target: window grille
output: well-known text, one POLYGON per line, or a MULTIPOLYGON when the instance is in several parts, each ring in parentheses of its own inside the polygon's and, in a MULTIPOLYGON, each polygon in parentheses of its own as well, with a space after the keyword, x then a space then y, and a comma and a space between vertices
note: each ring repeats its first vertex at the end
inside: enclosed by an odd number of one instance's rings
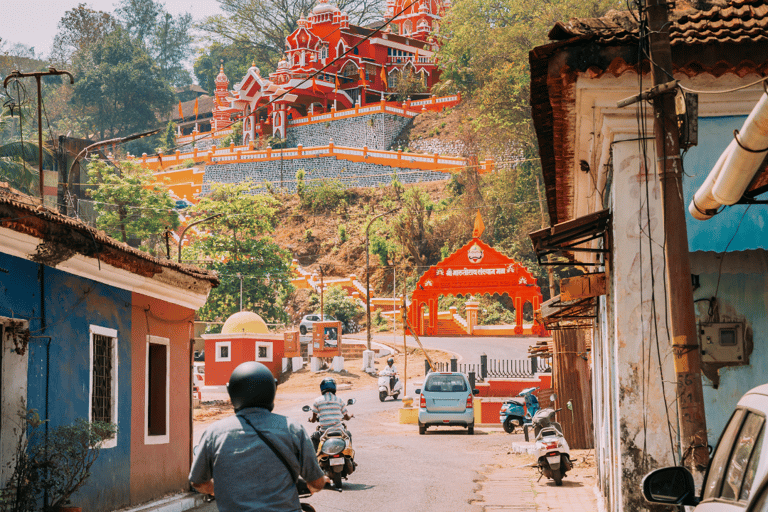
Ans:
POLYGON ((112 337, 94 333, 93 338, 93 371, 92 380, 93 384, 92 403, 92 421, 113 422, 112 413, 113 358, 113 346, 114 340, 112 337))
POLYGON ((265 346, 259 346, 258 349, 258 357, 262 359, 264 359, 268 357, 268 348, 265 346))

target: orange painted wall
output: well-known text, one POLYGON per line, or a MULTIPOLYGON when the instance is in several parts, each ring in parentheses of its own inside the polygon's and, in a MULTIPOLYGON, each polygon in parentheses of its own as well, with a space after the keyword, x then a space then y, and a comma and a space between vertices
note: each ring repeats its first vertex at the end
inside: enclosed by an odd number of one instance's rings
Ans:
MULTIPOLYGON (((233 338, 205 339, 205 346, 206 359, 205 370, 206 386, 221 386, 226 385, 233 370, 243 362, 256 360, 256 341, 262 341, 256 338, 233 338), (215 361, 216 343, 222 341, 231 341, 231 361, 215 361)), ((263 341, 272 343, 272 362, 262 361, 271 371, 277 379, 282 369, 282 359, 284 355, 284 339, 266 338, 263 341)))
POLYGON ((132 298, 132 345, 131 350, 132 370, 131 451, 131 469, 130 494, 131 504, 138 504, 165 494, 183 492, 189 489, 187 478, 191 461, 191 379, 190 340, 193 335, 194 310, 133 293, 132 298), (145 425, 145 400, 147 345, 146 336, 149 334, 170 339, 169 444, 145 445, 144 439, 145 425))
POLYGON ((478 396, 483 397, 512 397, 516 396, 524 389, 531 387, 538 387, 542 389, 550 389, 552 385, 551 373, 537 374, 535 379, 487 379, 485 383, 476 384, 476 387, 480 392, 478 396))

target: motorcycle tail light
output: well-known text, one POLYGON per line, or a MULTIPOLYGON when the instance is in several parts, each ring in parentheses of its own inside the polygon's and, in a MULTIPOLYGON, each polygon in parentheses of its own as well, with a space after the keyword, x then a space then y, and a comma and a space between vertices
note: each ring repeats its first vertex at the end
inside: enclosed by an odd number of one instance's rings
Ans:
POLYGON ((335 455, 341 453, 346 447, 346 442, 341 439, 336 438, 334 439, 329 439, 324 442, 322 446, 322 453, 330 455, 335 455))
POLYGON ((555 449, 558 447, 558 443, 544 443, 545 450, 546 449, 555 449))
POLYGON ((425 395, 421 395, 420 400, 420 408, 426 408, 426 400, 424 396, 425 395))
POLYGON ((466 408, 469 409, 473 408, 473 396, 470 394, 467 398, 466 408))
POLYGON ((560 454, 559 452, 555 451, 551 452, 549 452, 545 455, 548 456, 559 456, 560 454))

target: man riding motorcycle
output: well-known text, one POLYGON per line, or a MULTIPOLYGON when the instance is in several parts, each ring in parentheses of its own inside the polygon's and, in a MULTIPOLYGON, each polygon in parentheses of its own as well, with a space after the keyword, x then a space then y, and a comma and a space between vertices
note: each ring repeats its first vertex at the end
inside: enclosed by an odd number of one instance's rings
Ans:
POLYGON ((383 369, 380 373, 381 376, 390 376, 390 389, 394 390, 396 385, 398 372, 396 367, 394 364, 394 360, 391 356, 387 361, 388 366, 383 369))
POLYGON ((329 430, 335 430, 346 432, 349 436, 351 441, 351 435, 348 431, 344 429, 342 422, 352 419, 355 415, 348 412, 346 408, 346 404, 335 394, 337 389, 335 380, 332 378, 326 378, 320 383, 321 396, 316 399, 311 406, 312 416, 309 420, 311 422, 320 422, 319 428, 316 432, 312 433, 311 438, 316 451, 321 438, 324 433, 329 430))

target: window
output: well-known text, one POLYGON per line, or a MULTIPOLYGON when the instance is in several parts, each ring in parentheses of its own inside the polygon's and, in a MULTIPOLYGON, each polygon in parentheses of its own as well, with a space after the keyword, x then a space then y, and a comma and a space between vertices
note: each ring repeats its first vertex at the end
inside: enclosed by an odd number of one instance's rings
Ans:
MULTIPOLYGON (((91 421, 100 421, 117 424, 117 402, 118 398, 117 381, 118 368, 117 363, 117 330, 91 325, 89 329, 90 333, 90 404, 89 417, 91 421)), ((116 436, 102 444, 102 448, 110 448, 116 446, 116 436)))
POLYGON ((408 20, 402 24, 402 35, 406 35, 406 36, 410 35, 413 30, 413 26, 411 21, 409 20, 408 20))
POLYGON ((323 45, 320 50, 320 59, 323 60, 328 58, 328 47, 327 45, 323 45))
POLYGON ((265 362, 271 362, 273 353, 272 352, 272 344, 267 342, 256 342, 255 347, 255 360, 265 362))
POLYGON ((387 84, 388 88, 392 89, 396 87, 400 79, 400 74, 399 70, 394 70, 396 71, 390 72, 387 76, 387 84))
POLYGON ((169 339, 151 335, 147 337, 145 388, 145 430, 144 434, 145 444, 169 444, 169 409, 170 397, 169 393, 170 381, 170 348, 169 339))
POLYGON ((216 362, 224 362, 231 361, 231 341, 224 341, 220 342, 216 342, 216 346, 215 359, 216 362))

